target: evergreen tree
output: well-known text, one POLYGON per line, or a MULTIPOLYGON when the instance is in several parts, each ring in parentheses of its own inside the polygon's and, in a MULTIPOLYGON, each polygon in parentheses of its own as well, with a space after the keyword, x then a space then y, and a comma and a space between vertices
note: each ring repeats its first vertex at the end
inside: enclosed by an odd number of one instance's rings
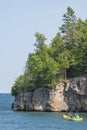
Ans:
POLYGON ((60 28, 60 33, 56 33, 58 34, 52 39, 50 46, 46 45, 45 40, 46 42, 46 39, 44 35, 37 32, 36 31, 35 38, 36 36, 36 41, 34 45, 35 46, 35 50, 34 53, 29 54, 27 60, 24 74, 19 76, 15 81, 15 82, 13 85, 11 92, 14 96, 20 93, 20 92, 33 91, 38 88, 41 87, 54 88, 59 81, 65 79, 69 78, 79 76, 85 72, 86 70, 87 72, 87 36, 87 20, 83 21, 80 19, 77 20, 77 19, 74 12, 72 8, 68 7, 67 10, 67 11, 63 16, 63 23, 60 28))
POLYGON ((77 38, 78 40, 76 27, 77 19, 74 12, 72 8, 68 7, 67 10, 67 11, 63 16, 63 23, 64 23, 60 28, 60 30, 63 36, 64 43, 66 44, 66 48, 68 49, 72 49, 75 44, 77 44, 77 38))

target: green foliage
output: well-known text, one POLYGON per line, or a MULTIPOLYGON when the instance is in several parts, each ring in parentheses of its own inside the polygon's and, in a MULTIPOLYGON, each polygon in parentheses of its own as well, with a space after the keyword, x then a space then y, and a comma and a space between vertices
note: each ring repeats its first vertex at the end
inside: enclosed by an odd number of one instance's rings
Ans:
POLYGON ((21 75, 16 79, 11 91, 11 94, 14 96, 23 91, 23 76, 21 75))
POLYGON ((77 37, 78 39, 77 34, 77 32, 76 27, 77 29, 77 25, 76 22, 77 24, 77 19, 72 8, 68 7, 67 10, 67 11, 63 16, 63 20, 64 24, 60 27, 60 30, 63 35, 63 39, 65 44, 66 44, 66 48, 70 50, 72 50, 74 45, 77 43, 77 37))
POLYGON ((68 71, 68 77, 72 77, 82 75, 83 74, 86 69, 87 71, 87 55, 86 57, 87 53, 87 48, 86 50, 87 46, 87 21, 83 22, 80 18, 77 23, 77 27, 78 37, 77 35, 78 39, 77 44, 75 45, 73 50, 72 51, 72 56, 74 56, 75 62, 75 63, 73 66, 72 64, 68 71))
POLYGON ((51 85, 47 85, 50 83, 48 83, 49 81, 52 85, 54 81, 52 83, 52 79, 57 75, 58 71, 58 65, 54 59, 49 56, 48 51, 48 49, 45 45, 44 48, 41 50, 35 55, 34 55, 29 59, 28 59, 26 67, 28 72, 29 72, 30 76, 31 76, 31 78, 29 82, 31 82, 32 78, 33 80, 33 84, 34 84, 36 88, 40 87, 53 86, 51 85))
POLYGON ((59 29, 60 29, 60 33, 58 32, 57 34, 52 40, 49 46, 45 43, 46 39, 44 35, 37 32, 35 35, 36 39, 36 41, 34 45, 35 46, 35 50, 34 53, 29 54, 27 60, 24 74, 18 77, 15 82, 12 88, 11 94, 14 96, 21 92, 32 91, 40 87, 46 87, 51 89, 56 87, 54 86, 56 86, 58 82, 62 81, 65 79, 73 77, 80 76, 86 69, 87 71, 87 20, 83 21, 81 19, 77 19, 74 12, 72 8, 68 7, 67 10, 67 11, 63 16, 63 23, 59 29))
POLYGON ((43 46, 46 39, 44 35, 43 34, 39 34, 37 31, 35 35, 36 39, 36 43, 34 44, 37 50, 38 49, 42 49, 43 46))
POLYGON ((50 49, 50 54, 54 60, 58 61, 58 58, 60 54, 64 51, 65 46, 63 42, 63 40, 60 34, 58 33, 52 41, 50 46, 51 50, 50 49))

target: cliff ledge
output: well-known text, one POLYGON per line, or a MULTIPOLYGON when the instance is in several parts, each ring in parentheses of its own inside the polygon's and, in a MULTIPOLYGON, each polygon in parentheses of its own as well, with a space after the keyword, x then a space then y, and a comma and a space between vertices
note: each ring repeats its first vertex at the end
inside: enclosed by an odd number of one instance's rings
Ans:
POLYGON ((33 92, 20 93, 20 94, 16 96, 14 101, 12 105, 13 110, 18 111, 60 111, 87 111, 87 78, 85 77, 78 77, 80 78, 75 78, 68 80, 67 81, 63 83, 59 83, 56 87, 55 89, 41 88, 39 88, 33 92))

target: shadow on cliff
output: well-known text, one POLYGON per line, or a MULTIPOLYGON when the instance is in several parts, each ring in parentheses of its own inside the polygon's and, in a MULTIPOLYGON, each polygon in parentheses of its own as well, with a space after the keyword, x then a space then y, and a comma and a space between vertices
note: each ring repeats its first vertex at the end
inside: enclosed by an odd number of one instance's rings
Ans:
POLYGON ((67 111, 73 111, 77 112, 75 111, 82 112, 86 112, 87 110, 87 79, 83 77, 79 77, 81 78, 70 79, 72 80, 67 80, 64 84, 64 89, 63 93, 64 97, 64 101, 67 105, 68 107, 67 111))

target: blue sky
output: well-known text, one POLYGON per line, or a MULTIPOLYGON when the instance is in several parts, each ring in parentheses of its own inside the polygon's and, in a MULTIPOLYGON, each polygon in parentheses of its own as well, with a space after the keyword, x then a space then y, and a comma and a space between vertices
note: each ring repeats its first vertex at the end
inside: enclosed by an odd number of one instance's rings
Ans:
POLYGON ((11 88, 14 83, 14 82, 17 77, 18 76, 24 72, 24 69, 28 54, 34 50, 34 46, 33 45, 35 42, 35 38, 34 36, 36 32, 43 33, 47 39, 47 44, 51 44, 50 43, 53 37, 54 38, 58 31, 59 26, 62 24, 62 17, 65 12, 66 14, 66 10, 69 5, 75 12, 76 16, 82 19, 83 20, 87 19, 87 0, 39 0, 0 0, 0 93, 9 93, 11 92, 11 88))

